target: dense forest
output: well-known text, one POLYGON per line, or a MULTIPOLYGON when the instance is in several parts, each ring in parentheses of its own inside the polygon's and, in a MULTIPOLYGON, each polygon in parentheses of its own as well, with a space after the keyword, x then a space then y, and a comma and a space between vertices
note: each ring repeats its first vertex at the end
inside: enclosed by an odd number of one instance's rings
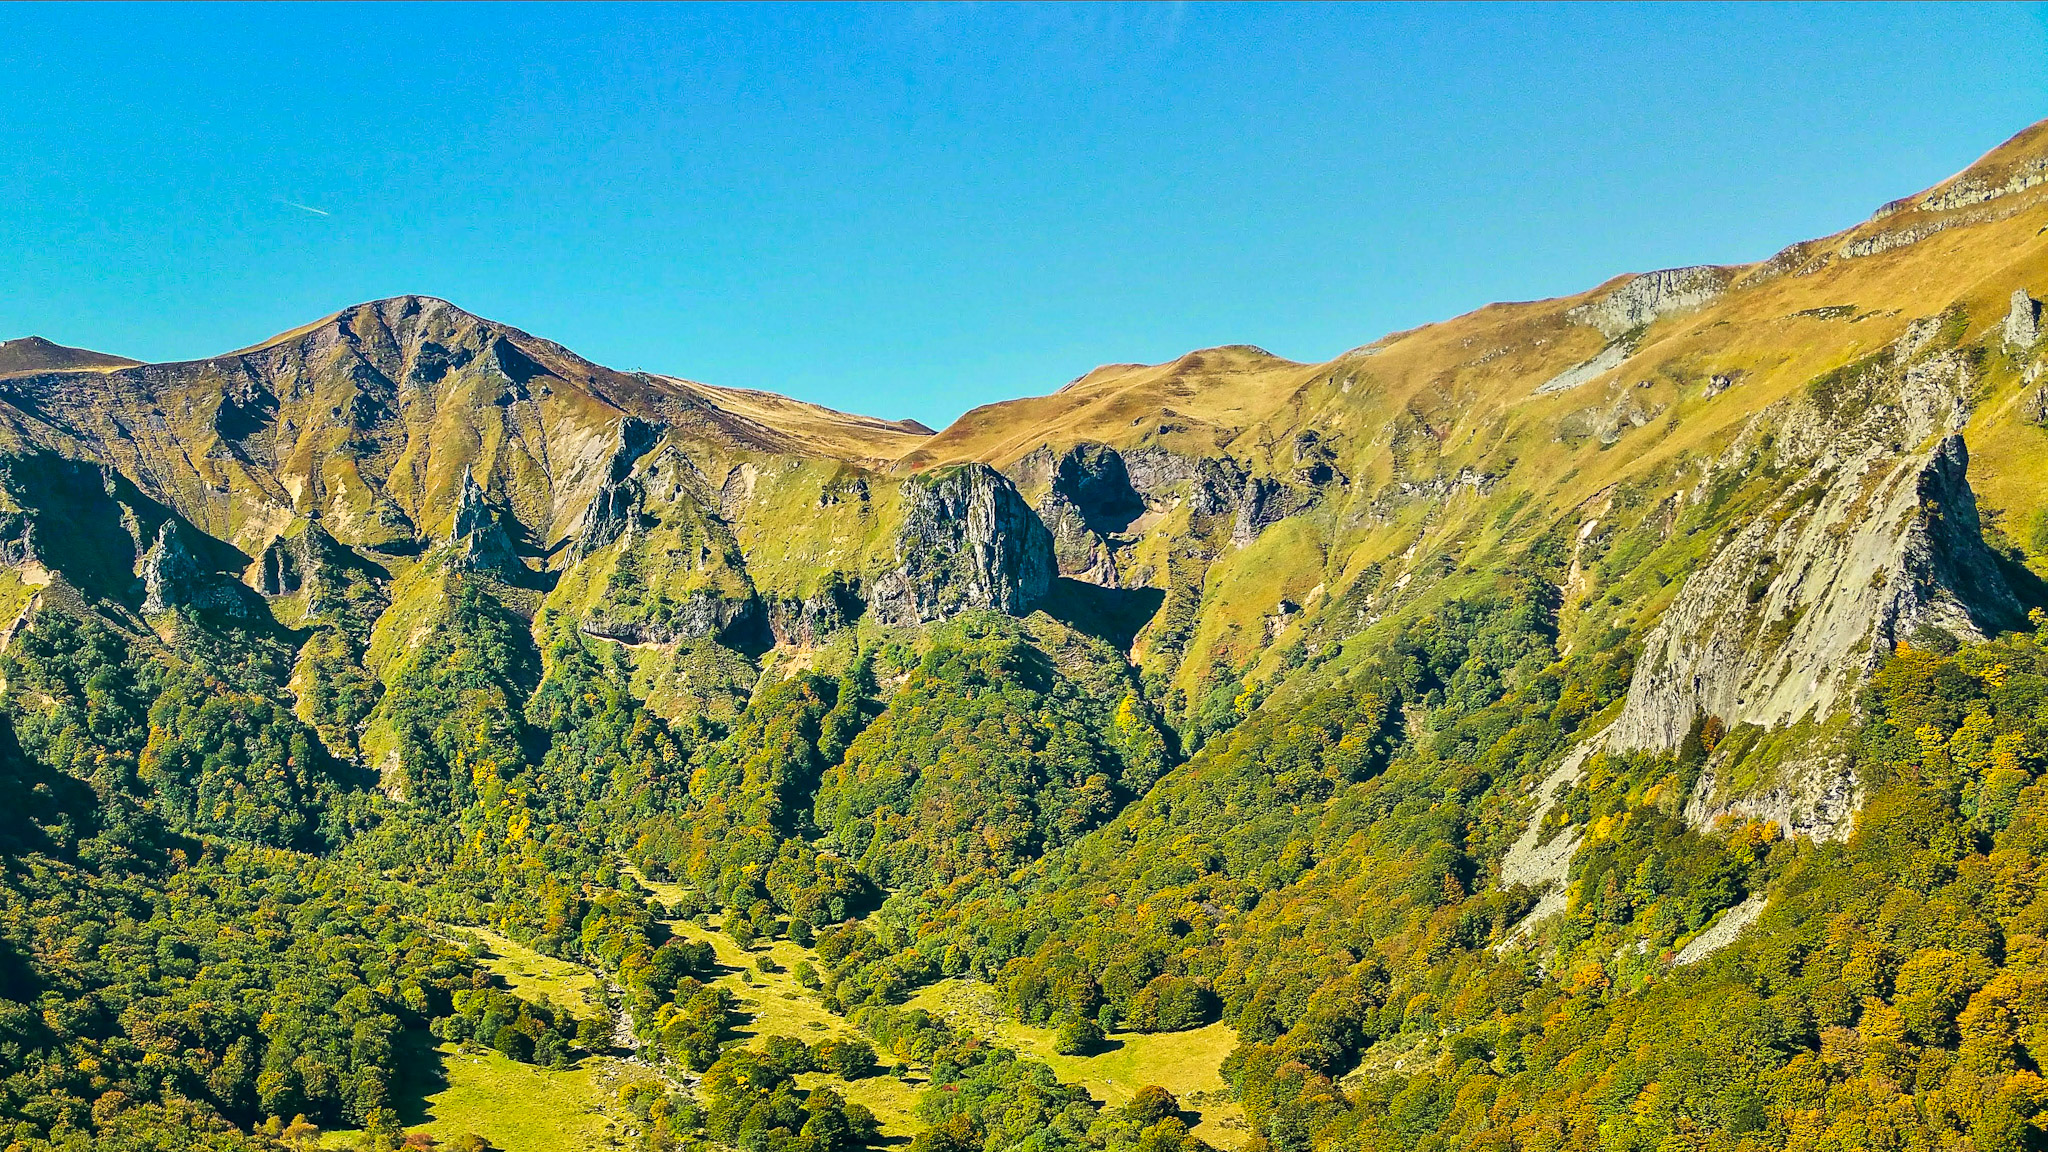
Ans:
POLYGON ((16 1146, 143 1148, 267 1146, 298 1121, 395 1142, 390 1054, 408 1029, 558 1066, 611 1046, 614 1026, 504 992, 438 924, 485 924, 612 974, 657 1057, 704 1078, 651 1110, 648 1143, 837 1151, 877 1140, 875 1118, 797 1074, 874 1057, 791 1041, 763 1052, 729 1040, 738 1018, 708 976, 709 950, 668 933, 661 918, 718 911, 729 935, 814 941, 823 997, 890 1059, 930 1068, 918 1149, 1195 1147, 1170 1100, 1107 1108, 1038 1065, 900 1003, 918 985, 960 974, 994 984, 1005 1009, 1083 1049, 1113 1032, 1169 1032, 1226 1020, 1242 1042, 1224 1067, 1260 1143, 1274 1148, 1671 1147, 1674 1139, 1735 1147, 2033 1147, 2048 1097, 2035 1065, 2045 795, 2036 782, 2048 744, 2048 654, 2029 631, 1973 646, 1899 647, 1866 687, 1851 744, 1871 797, 1851 839, 1816 846, 1760 822, 1695 832, 1673 810, 1714 743, 1753 737, 1703 731, 1679 756, 1601 755, 1568 805, 1602 832, 1574 859, 1564 927, 1547 956, 1501 947, 1532 898, 1488 883, 1509 826, 1501 796, 1614 702, 1627 681, 1627 647, 1560 655, 1541 598, 1510 572, 1496 592, 1448 602, 1360 660, 1323 664, 1202 747, 1186 772, 1161 783, 1175 745, 1113 653, 1049 620, 985 615, 849 651, 839 675, 798 674, 763 691, 729 723, 663 721, 636 702, 616 655, 564 628, 543 662, 506 611, 474 584, 455 595, 410 669, 374 704, 405 741, 401 801, 331 755, 310 723, 268 701, 259 667, 211 664, 232 636, 150 650, 69 614, 41 613, 8 649, 5 825, 5 1111, 16 1146), (1700 963, 1671 969, 1673 946, 1755 892, 1776 894, 1752 933, 1700 963), (625 861, 695 892, 696 907, 663 908, 620 870, 625 861))

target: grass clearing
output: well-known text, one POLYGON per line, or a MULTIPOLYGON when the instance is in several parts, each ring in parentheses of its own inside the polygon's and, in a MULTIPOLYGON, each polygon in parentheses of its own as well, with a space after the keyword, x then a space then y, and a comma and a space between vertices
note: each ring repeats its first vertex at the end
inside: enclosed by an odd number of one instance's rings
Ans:
MULTIPOLYGON (((434 1045, 430 1037, 412 1032, 398 1045, 394 1102, 407 1132, 424 1132, 444 1143, 464 1134, 480 1134, 504 1152, 598 1152, 628 1145, 635 1121, 617 1107, 618 1089, 630 1082, 654 1078, 644 1070, 608 1057, 590 1057, 570 1069, 552 1070, 517 1062, 493 1050, 471 1045, 467 1051, 452 1042, 434 1045)), ((321 1146, 334 1149, 354 1148, 362 1141, 360 1132, 339 1129, 325 1134, 321 1146)))
POLYGON ((1155 1085, 1171 1090, 1186 1110, 1201 1116, 1192 1132, 1218 1148, 1235 1148, 1247 1134, 1241 1111, 1218 1069, 1239 1041, 1233 1029, 1222 1023, 1179 1033, 1112 1033, 1104 1051, 1090 1056, 1060 1055, 1053 1048, 1054 1029, 1023 1024, 1002 1013, 989 986, 956 977, 920 989, 907 1003, 945 1018, 950 1024, 1049 1064, 1063 1082, 1078 1084, 1109 1105, 1122 1105, 1144 1086, 1155 1085))
MULTIPOLYGON (((664 921, 678 937, 710 943, 722 972, 708 983, 728 990, 752 1021, 736 1030, 753 1047, 760 1047, 768 1036, 785 1035, 813 1044, 828 1038, 864 1038, 850 1023, 824 1008, 816 994, 796 980, 794 967, 803 960, 818 965, 815 953, 784 939, 756 943, 750 951, 722 932, 680 920, 664 921), (772 958, 780 971, 765 973, 758 970, 757 961, 764 955, 772 958)), ((870 1108, 888 1137, 910 1137, 923 1127, 914 1117, 915 1100, 923 1088, 922 1078, 908 1082, 880 1072, 852 1082, 828 1074, 811 1073, 797 1078, 804 1088, 828 1085, 848 1100, 870 1108)), ((659 899, 672 905, 682 897, 682 887, 649 879, 628 866, 624 871, 659 899)))
POLYGON ((472 926, 442 925, 451 934, 481 943, 488 951, 480 960, 486 968, 505 981, 514 993, 534 1002, 549 1002, 581 1019, 607 1013, 604 986, 596 975, 583 966, 542 954, 487 928, 472 926))
POLYGON ((906 1142, 926 1126, 915 1117, 916 1102, 928 1084, 922 1076, 914 1074, 901 1079, 883 1072, 878 1072, 854 1081, 847 1081, 825 1073, 805 1073, 796 1078, 799 1085, 807 1089, 824 1085, 830 1087, 849 1102, 861 1104, 875 1116, 884 1137, 893 1142, 906 1142))
MULTIPOLYGON (((1063 1082, 1080 1085, 1109 1106, 1125 1103, 1142 1087, 1155 1084, 1174 1093, 1185 1109, 1201 1117, 1193 1132, 1218 1148, 1236 1148, 1248 1134, 1241 1113, 1218 1069, 1239 1041, 1233 1029, 1221 1023, 1182 1033, 1115 1033, 1103 1052, 1088 1057, 1060 1055, 1053 1050, 1054 1030, 1023 1024, 1002 1013, 989 986, 956 977, 922 988, 907 1003, 942 1017, 957 1028, 1007 1046, 1050 1065, 1063 1082)), ((814 1043, 823 1038, 860 1035, 846 1020, 823 1009, 816 995, 798 983, 792 972, 797 962, 808 959, 817 966, 815 954, 783 938, 745 950, 724 933, 685 921, 669 921, 670 928, 682 937, 710 942, 723 971, 712 983, 728 989, 755 1020, 739 1031, 756 1045, 769 1035, 789 1035, 814 1043), (754 966, 760 955, 771 956, 782 971, 762 974, 754 966)), ((799 1079, 807 1088, 823 1082, 874 1112, 888 1135, 912 1135, 923 1127, 914 1117, 914 1106, 924 1082, 877 1074, 852 1083, 815 1073, 799 1079)), ((657 898, 670 904, 681 900, 685 890, 679 885, 649 880, 630 867, 624 870, 657 898)))

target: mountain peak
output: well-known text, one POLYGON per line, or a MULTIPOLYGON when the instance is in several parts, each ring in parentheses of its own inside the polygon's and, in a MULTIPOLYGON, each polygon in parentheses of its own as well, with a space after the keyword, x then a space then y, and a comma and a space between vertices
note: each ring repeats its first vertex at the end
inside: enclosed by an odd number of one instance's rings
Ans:
POLYGON ((86 349, 61 345, 39 336, 32 335, 0 342, 0 376, 62 371, 105 371, 138 365, 139 361, 86 349))

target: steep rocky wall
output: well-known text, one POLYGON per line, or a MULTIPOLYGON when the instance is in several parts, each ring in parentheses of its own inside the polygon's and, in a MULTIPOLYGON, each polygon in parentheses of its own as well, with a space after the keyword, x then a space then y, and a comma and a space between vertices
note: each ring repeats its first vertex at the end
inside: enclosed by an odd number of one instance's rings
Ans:
MULTIPOLYGON (((1787 478, 1782 491, 1761 513, 1736 526, 1707 562, 1692 574, 1644 643, 1622 713, 1605 735, 1610 748, 1671 752, 1710 717, 1725 731, 1747 724, 1770 730, 1831 718, 1850 706, 1855 688, 1899 642, 1932 632, 1965 640, 2024 625, 2025 612, 1984 541, 1968 476, 1968 449, 1960 433, 1972 384, 1965 357, 1930 347, 1934 328, 1925 324, 1877 357, 1819 382, 1799 404, 1764 412, 1719 465, 1723 468, 1770 468, 1787 478)), ((1827 835, 1842 827, 1854 788, 1818 751, 1811 757, 1788 756, 1780 772, 1745 797, 1726 794, 1730 785, 1711 762, 1690 808, 1695 820, 1752 808, 1794 829, 1827 835)))
POLYGON ((905 480, 905 516, 896 541, 896 563, 871 581, 866 592, 867 610, 884 623, 906 625, 929 622, 981 607, 1022 615, 1044 598, 1058 569, 1050 534, 1007 477, 985 465, 974 464, 938 470, 905 480))

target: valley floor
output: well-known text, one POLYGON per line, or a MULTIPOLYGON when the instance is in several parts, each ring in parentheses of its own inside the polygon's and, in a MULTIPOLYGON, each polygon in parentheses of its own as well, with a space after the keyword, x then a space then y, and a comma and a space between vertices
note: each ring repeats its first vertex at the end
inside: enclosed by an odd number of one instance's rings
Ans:
MULTIPOLYGON (((428 1038, 411 1033, 408 1045, 400 1050, 394 1093, 401 1122, 408 1132, 424 1132, 444 1144, 466 1134, 480 1135, 503 1152, 590 1152, 627 1146, 633 1121, 617 1103, 619 1088, 632 1081, 650 1079, 646 1070, 614 1057, 591 1057, 566 1070, 551 1070, 515 1061, 494 1050, 475 1045, 427 1044, 428 1038)), ((361 1144, 361 1132, 337 1129, 324 1135, 322 1147, 349 1150, 361 1144)))

